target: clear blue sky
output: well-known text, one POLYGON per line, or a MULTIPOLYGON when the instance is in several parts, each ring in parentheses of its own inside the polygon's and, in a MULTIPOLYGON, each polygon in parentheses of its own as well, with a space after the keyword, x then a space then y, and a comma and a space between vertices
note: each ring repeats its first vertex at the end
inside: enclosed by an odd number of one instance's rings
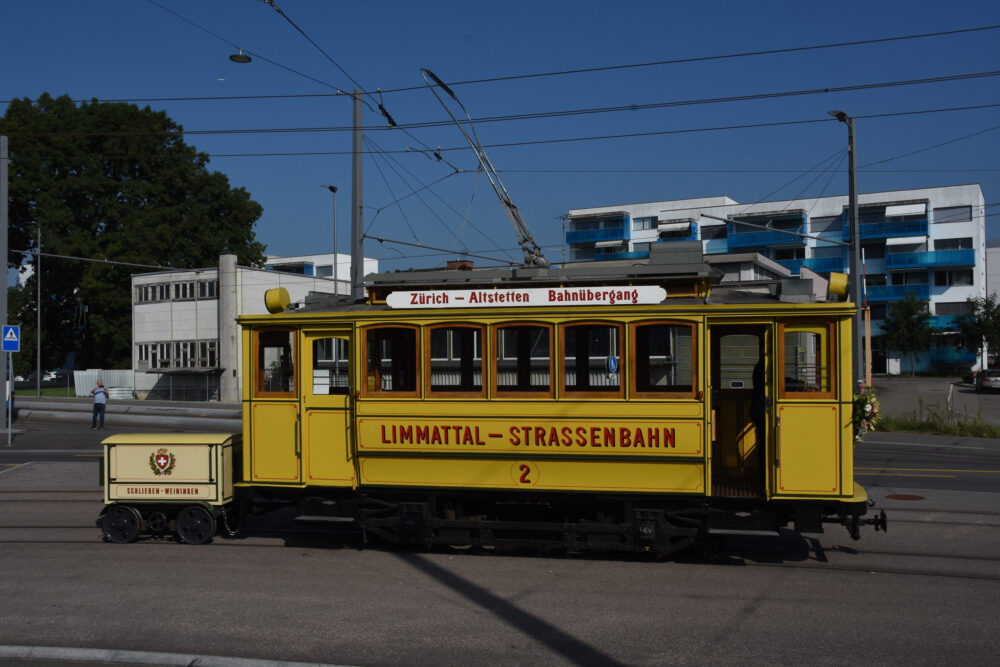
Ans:
MULTIPOLYGON (((325 56, 279 13, 260 0, 107 0, 99 1, 4 2, 1 6, 0 100, 66 94, 75 99, 130 100, 165 111, 188 132, 349 127, 352 118, 350 97, 249 99, 253 96, 326 94, 355 88, 385 91, 423 85, 419 70, 423 66, 450 82, 868 40, 1000 24, 999 2, 638 2, 457 2, 276 0, 277 7, 330 56, 325 56), (256 55, 249 65, 230 62, 234 44, 256 55)), ((861 192, 980 182, 987 203, 1000 202, 1000 107, 874 118, 867 116, 1000 103, 1000 76, 937 83, 547 118, 481 122, 476 129, 512 197, 551 260, 561 259, 561 216, 573 208, 725 194, 744 202, 846 193, 846 128, 826 114, 840 108, 857 118, 861 192), (797 121, 820 121, 743 129, 692 131, 707 128, 797 121), (645 136, 550 142, 555 140, 670 131, 645 136), (797 178, 818 165, 839 170, 797 178)), ((1000 71, 1000 29, 945 36, 825 49, 460 85, 453 88, 473 118, 665 103, 872 84, 1000 71)), ((371 235, 520 259, 511 226, 455 126, 386 130, 384 118, 366 108, 370 154, 365 157, 365 226, 371 235), (379 153, 440 146, 450 167, 418 151, 379 153)), ((350 216, 351 134, 344 131, 188 134, 186 141, 212 156, 210 164, 265 207, 256 234, 272 254, 328 253, 333 247, 331 194, 320 185, 337 184, 339 248, 347 252, 350 216)), ((401 126, 448 119, 428 89, 384 93, 382 103, 401 126)), ((364 251, 390 269, 439 265, 456 255, 368 241, 364 251)), ((986 209, 989 237, 1000 236, 1000 205, 986 209)))

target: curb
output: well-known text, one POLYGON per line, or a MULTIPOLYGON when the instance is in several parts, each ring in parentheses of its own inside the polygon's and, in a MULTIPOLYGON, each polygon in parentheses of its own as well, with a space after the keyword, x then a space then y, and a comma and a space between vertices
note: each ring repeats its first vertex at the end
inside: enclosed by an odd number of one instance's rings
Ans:
MULTIPOLYGON (((139 425, 165 428, 174 427, 197 428, 240 433, 242 430, 242 420, 229 418, 190 416, 173 416, 150 412, 139 413, 133 412, 118 412, 106 411, 106 423, 139 425)), ((92 413, 91 409, 83 410, 51 410, 16 408, 14 424, 23 419, 37 419, 59 421, 70 421, 76 423, 85 423, 89 421, 92 413)))

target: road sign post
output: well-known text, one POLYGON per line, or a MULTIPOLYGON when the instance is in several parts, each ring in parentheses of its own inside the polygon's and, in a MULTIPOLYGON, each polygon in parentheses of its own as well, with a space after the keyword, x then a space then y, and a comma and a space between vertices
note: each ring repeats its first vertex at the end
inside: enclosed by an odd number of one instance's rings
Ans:
POLYGON ((0 341, 2 341, 2 348, 0 351, 7 353, 6 378, 6 401, 5 405, 7 430, 7 446, 11 447, 11 436, 13 405, 12 358, 12 353, 20 351, 20 325, 3 325, 0 341))

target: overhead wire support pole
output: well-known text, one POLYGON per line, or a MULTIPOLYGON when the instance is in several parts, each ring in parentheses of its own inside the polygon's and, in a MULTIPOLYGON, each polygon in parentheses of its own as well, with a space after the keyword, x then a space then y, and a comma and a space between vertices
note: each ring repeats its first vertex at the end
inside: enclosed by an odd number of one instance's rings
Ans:
POLYGON ((862 297, 861 256, 857 183, 857 162, 854 123, 855 119, 840 110, 829 111, 829 114, 847 125, 848 133, 849 169, 849 198, 848 207, 849 211, 850 249, 849 264, 851 295, 857 309, 854 316, 853 329, 854 384, 867 378, 862 326, 862 297))
POLYGON ((544 268, 549 267, 549 262, 544 256, 541 249, 534 240, 520 213, 500 179, 498 174, 485 152, 476 132, 471 116, 452 90, 438 77, 428 69, 421 68, 421 73, 427 86, 451 118, 473 150, 483 170, 491 184, 511 222, 524 255, 525 265, 533 267, 544 268), (428 77, 439 87, 452 98, 466 116, 471 136, 438 94, 428 77))
MULTIPOLYGON (((4 271, 2 275, 6 276, 8 263, 8 184, 9 150, 8 137, 0 134, 0 259, 2 259, 4 271)), ((3 324, 7 324, 7 291, 5 278, 3 289, 0 289, 0 315, 3 324)), ((0 354, 0 381, 7 383, 10 375, 7 355, 0 354)), ((5 383, 5 411, 9 414, 13 408, 11 399, 12 387, 5 383)), ((10 430, 9 425, 7 429, 8 441, 8 447, 10 444, 10 430)))

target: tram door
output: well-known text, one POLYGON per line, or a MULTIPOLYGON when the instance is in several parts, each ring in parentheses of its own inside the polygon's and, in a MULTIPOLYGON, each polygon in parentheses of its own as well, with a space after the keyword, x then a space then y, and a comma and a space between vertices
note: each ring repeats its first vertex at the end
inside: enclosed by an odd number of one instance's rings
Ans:
POLYGON ((712 474, 713 496, 764 496, 766 450, 769 434, 769 407, 771 396, 772 361, 770 329, 763 325, 710 325, 711 404, 713 413, 712 474))
POLYGON ((352 443, 352 431, 350 367, 351 333, 347 328, 302 333, 302 412, 300 426, 301 433, 303 477, 307 484, 329 486, 353 486, 356 479, 352 443))
POLYGON ((270 328, 252 332, 244 341, 251 344, 249 390, 250 406, 244 413, 244 433, 249 436, 249 450, 245 468, 249 467, 249 477, 252 481, 271 484, 299 484, 301 479, 301 453, 299 437, 299 401, 298 390, 301 380, 296 330, 284 328, 270 328))

